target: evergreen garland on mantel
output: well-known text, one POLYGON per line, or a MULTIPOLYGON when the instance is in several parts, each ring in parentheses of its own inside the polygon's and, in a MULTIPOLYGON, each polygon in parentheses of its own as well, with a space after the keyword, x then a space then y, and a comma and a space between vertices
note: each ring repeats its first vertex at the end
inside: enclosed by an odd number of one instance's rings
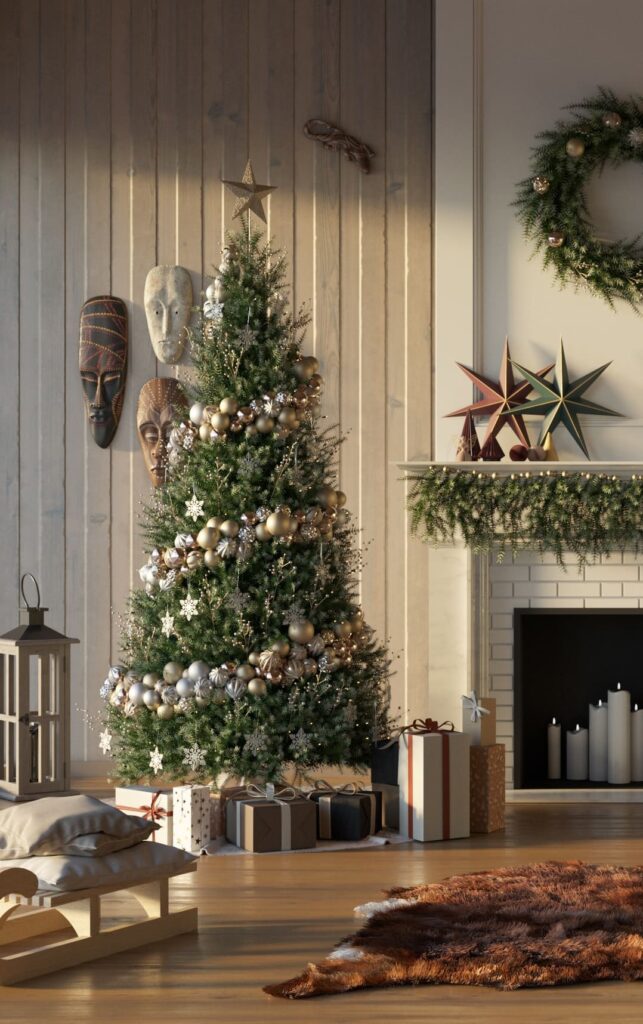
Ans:
POLYGON ((409 499, 412 531, 433 545, 461 540, 476 553, 497 549, 500 561, 508 548, 513 554, 524 548, 555 553, 558 564, 565 565, 564 554, 571 553, 580 565, 615 551, 631 550, 638 552, 643 546, 643 474, 621 477, 607 473, 569 472, 564 470, 520 471, 506 475, 445 467, 433 467, 407 478, 414 483, 409 499))

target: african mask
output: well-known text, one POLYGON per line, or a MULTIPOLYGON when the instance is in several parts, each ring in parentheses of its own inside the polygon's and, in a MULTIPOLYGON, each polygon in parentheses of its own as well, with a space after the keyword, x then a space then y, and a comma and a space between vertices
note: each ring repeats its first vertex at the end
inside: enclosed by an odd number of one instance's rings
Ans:
POLYGON ((173 364, 180 360, 186 342, 186 329, 190 322, 193 300, 192 282, 189 274, 182 266, 160 266, 152 267, 148 273, 145 284, 144 301, 148 327, 155 354, 162 363, 173 364))
POLYGON ((87 300, 81 309, 80 329, 79 365, 86 410, 94 440, 102 449, 109 446, 116 432, 122 411, 127 370, 128 340, 128 317, 126 304, 122 299, 111 296, 98 296, 87 300))
POLYGON ((174 378, 152 378, 143 385, 139 394, 137 410, 137 431, 147 471, 154 488, 165 482, 167 469, 167 445, 170 432, 179 412, 187 409, 188 405, 184 391, 180 383, 174 378))

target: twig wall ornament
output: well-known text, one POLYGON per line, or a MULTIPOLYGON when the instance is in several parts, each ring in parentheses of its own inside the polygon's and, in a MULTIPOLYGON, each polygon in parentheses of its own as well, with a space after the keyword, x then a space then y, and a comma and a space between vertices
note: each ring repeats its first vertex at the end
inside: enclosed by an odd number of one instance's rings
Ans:
POLYGON ((184 390, 179 381, 174 378, 152 378, 143 385, 139 394, 137 409, 137 431, 147 471, 153 486, 157 487, 165 482, 168 466, 167 445, 174 421, 182 410, 187 410, 188 404, 184 390))
POLYGON ((321 119, 311 119, 305 123, 303 130, 306 137, 314 141, 321 142, 325 148, 343 151, 349 161, 357 163, 361 171, 367 175, 370 171, 370 159, 374 157, 375 153, 369 146, 348 134, 344 130, 321 119))
POLYGON ((87 300, 82 307, 80 321, 79 367, 85 402, 86 411, 94 440, 102 448, 107 448, 113 439, 119 423, 122 409, 127 371, 128 345, 128 317, 126 304, 122 299, 111 296, 98 296, 87 300))

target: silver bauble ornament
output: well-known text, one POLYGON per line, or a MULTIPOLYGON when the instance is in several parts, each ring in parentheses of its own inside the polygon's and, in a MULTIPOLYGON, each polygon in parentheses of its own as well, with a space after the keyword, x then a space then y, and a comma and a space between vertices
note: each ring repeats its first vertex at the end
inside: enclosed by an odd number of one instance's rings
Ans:
POLYGON ((325 651, 325 640, 317 633, 307 645, 308 650, 311 655, 318 657, 322 655, 325 651))
POLYGON ((236 700, 243 696, 247 688, 247 683, 235 676, 234 678, 229 679, 225 686, 225 691, 231 699, 236 700))
POLYGON ((159 707, 162 702, 160 694, 153 689, 148 689, 145 693, 143 699, 144 704, 150 709, 155 709, 159 707))
POLYGON ((306 658, 303 663, 303 673, 305 678, 308 678, 316 673, 318 669, 317 662, 314 658, 306 658))
POLYGON ((116 684, 112 682, 108 679, 106 679, 101 686, 99 692, 100 696, 103 700, 107 700, 112 692, 116 684))
POLYGON ((193 696, 183 696, 178 702, 175 709, 182 714, 188 714, 194 711, 196 706, 196 702, 193 696))
POLYGON ((112 683, 116 683, 120 681, 125 675, 127 670, 124 666, 116 664, 110 667, 108 671, 108 675, 107 677, 112 683))
POLYGON ((627 136, 629 144, 634 147, 639 147, 643 146, 643 127, 634 127, 629 131, 627 136))
POLYGON ((231 558, 235 556, 237 552, 238 544, 237 540, 231 537, 222 537, 217 545, 216 552, 223 558, 231 558))
POLYGON ((200 699, 208 699, 212 693, 213 685, 207 676, 196 681, 194 689, 195 696, 200 699))
POLYGON ((209 679, 215 687, 225 687, 230 677, 230 671, 224 666, 220 666, 212 669, 209 674, 209 679))
POLYGON ((195 426, 199 427, 203 422, 204 404, 200 402, 195 402, 191 407, 189 413, 189 417, 191 421, 195 426))
POLYGON ((277 652, 270 650, 263 650, 259 656, 259 666, 262 672, 268 672, 279 671, 283 665, 282 658, 277 652))
POLYGON ((169 662, 164 666, 163 673, 163 678, 168 683, 176 683, 181 677, 184 670, 182 665, 176 662, 169 662))
POLYGON ((187 671, 189 679, 196 683, 199 680, 204 677, 207 677, 210 671, 210 667, 204 660, 195 660, 190 665, 187 671))
POLYGON ((142 706, 144 702, 145 695, 148 691, 146 686, 141 682, 137 681, 130 686, 128 693, 128 697, 130 702, 135 705, 142 706))
POLYGON ((304 660, 290 658, 286 663, 284 669, 284 674, 288 679, 293 680, 299 679, 304 673, 304 660))
POLYGON ((172 685, 167 685, 162 692, 161 697, 164 704, 175 705, 179 699, 179 695, 176 686, 172 685))
POLYGON ((194 691, 194 682, 191 678, 181 677, 176 684, 176 690, 180 698, 193 696, 194 691))

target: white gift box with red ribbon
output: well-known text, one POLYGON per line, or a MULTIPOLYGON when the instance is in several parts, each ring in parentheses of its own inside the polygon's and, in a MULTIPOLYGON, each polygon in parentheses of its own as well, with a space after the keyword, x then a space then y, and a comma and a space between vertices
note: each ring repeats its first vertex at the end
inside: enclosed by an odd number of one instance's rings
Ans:
POLYGON ((470 833, 470 736, 455 731, 451 722, 439 724, 431 719, 417 720, 403 730, 399 738, 398 780, 400 795, 400 832, 409 838, 421 841, 436 841, 468 837, 470 833))
POLYGON ((152 833, 148 840, 170 846, 173 845, 173 788, 161 789, 151 786, 115 787, 115 806, 129 815, 141 817, 148 821, 152 821, 160 827, 152 833))

